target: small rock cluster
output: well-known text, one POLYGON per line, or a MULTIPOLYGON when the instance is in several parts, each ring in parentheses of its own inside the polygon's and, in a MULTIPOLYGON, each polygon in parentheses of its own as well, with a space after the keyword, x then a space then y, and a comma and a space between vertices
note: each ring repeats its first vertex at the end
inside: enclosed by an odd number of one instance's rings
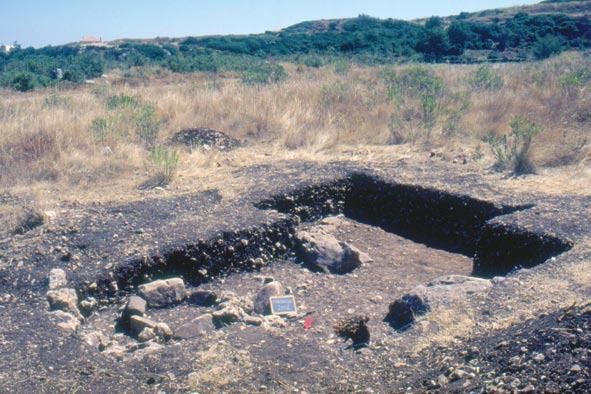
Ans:
POLYGON ((177 339, 190 339, 202 336, 222 327, 239 322, 250 325, 269 327, 281 327, 285 324, 282 318, 270 315, 269 297, 285 294, 286 290, 279 282, 269 279, 255 297, 254 301, 238 296, 231 292, 224 292, 219 296, 211 290, 187 290, 182 278, 172 278, 164 280, 158 280, 138 286, 138 295, 131 295, 121 313, 118 323, 120 327, 124 329, 141 342, 155 340, 166 341, 172 338, 177 339), (204 314, 189 321, 172 330, 166 323, 156 322, 145 316, 147 308, 162 308, 177 304, 184 301, 193 305, 211 307, 216 308, 213 312, 204 314))
POLYGON ((67 288, 67 277, 64 270, 57 268, 51 270, 48 277, 48 285, 49 289, 46 295, 49 306, 49 310, 52 317, 57 322, 57 326, 66 331, 72 332, 77 330, 84 318, 78 307, 78 296, 75 290, 71 288, 67 288))

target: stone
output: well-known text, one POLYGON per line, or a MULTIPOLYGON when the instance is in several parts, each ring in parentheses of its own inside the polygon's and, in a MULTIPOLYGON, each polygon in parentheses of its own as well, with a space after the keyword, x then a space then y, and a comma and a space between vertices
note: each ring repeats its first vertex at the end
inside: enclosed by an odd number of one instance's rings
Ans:
POLYGON ((145 314, 147 306, 147 302, 142 298, 138 296, 130 296, 126 305, 124 312, 129 316, 135 316, 133 315, 142 316, 145 314))
POLYGON ((84 319, 83 318, 77 306, 78 302, 78 298, 77 294, 75 290, 70 288, 59 288, 61 289, 52 290, 48 291, 46 296, 50 306, 50 310, 61 310, 65 312, 70 313, 80 320, 84 319))
POLYGON ((67 284, 67 279, 65 271, 61 269, 57 268, 50 270, 50 272, 48 278, 48 285, 50 290, 58 289, 66 286, 67 284))
POLYGON ((50 313, 51 319, 55 321, 58 327, 63 330, 71 333, 75 332, 80 326, 80 319, 74 315, 70 313, 66 312, 62 310, 57 310, 50 313))
POLYGON ((218 328, 235 323, 241 320, 245 314, 243 310, 239 307, 235 305, 230 304, 219 310, 212 313, 214 325, 218 328))
POLYGON ((124 327, 129 328, 130 322, 130 318, 133 316, 144 316, 147 306, 147 302, 142 298, 138 296, 133 295, 130 296, 126 305, 121 314, 119 319, 119 323, 124 327))
POLYGON ((532 358, 533 358, 533 360, 539 363, 543 362, 545 360, 545 356, 544 355, 540 353, 536 353, 532 358))
POLYGON ((165 323, 160 322, 162 323, 157 323, 154 328, 154 331, 158 337, 160 337, 166 340, 168 340, 173 337, 173 332, 169 326, 165 323))
POLYGON ((205 335, 215 330, 212 314, 204 314, 176 328, 173 336, 177 339, 190 339, 200 337, 205 335))
POLYGON ((439 386, 440 387, 445 387, 449 382, 448 378, 444 375, 442 374, 438 376, 437 383, 439 386))
POLYGON ((185 299, 186 293, 184 281, 180 278, 171 278, 164 280, 158 280, 142 285, 138 286, 138 292, 141 297, 147 301, 148 306, 153 307, 164 307, 181 302, 185 299))
POLYGON ((332 235, 320 230, 310 230, 308 231, 299 231, 296 235, 296 239, 298 243, 298 252, 301 258, 308 264, 327 273, 340 274, 345 274, 354 270, 363 264, 372 261, 367 254, 363 253, 353 246, 345 242, 339 241, 332 235))
POLYGON ((129 327, 131 331, 137 334, 141 333, 145 328, 150 328, 155 330, 157 323, 147 318, 140 316, 135 315, 130 317, 129 322, 129 327))
POLYGON ((141 342, 146 342, 155 338, 156 336, 155 330, 149 327, 145 327, 138 335, 138 340, 141 342))
POLYGON ((417 295, 430 304, 435 304, 451 306, 458 302, 466 299, 478 294, 484 295, 492 288, 492 284, 491 280, 465 276, 459 275, 448 275, 436 279, 430 282, 426 285, 420 285, 414 288, 411 293, 417 295))
POLYGON ((217 301, 218 298, 216 293, 212 291, 208 290, 196 290, 188 293, 187 301, 191 304, 200 306, 204 306, 208 307, 214 305, 217 301))
POLYGON ((285 294, 285 289, 281 283, 277 281, 273 281, 265 284, 262 288, 257 294, 254 301, 254 311, 258 314, 267 315, 271 314, 271 310, 270 305, 269 298, 275 296, 280 296, 285 294))
POLYGON ((92 347, 100 351, 103 351, 107 347, 109 343, 109 339, 100 331, 93 331, 82 334, 82 337, 87 344, 92 347))
POLYGON ((262 326, 267 329, 274 328, 283 328, 287 325, 285 321, 281 316, 273 315, 267 315, 269 316, 264 316, 262 320, 262 326))
POLYGON ((242 319, 245 324, 251 325, 258 326, 262 325, 263 321, 263 319, 259 317, 255 316, 247 315, 242 319))
POLYGON ((355 316, 338 322, 334 326, 335 331, 338 336, 353 340, 353 346, 369 345, 370 335, 367 325, 369 318, 366 316, 355 316))
POLYGON ((91 313, 92 311, 98 307, 98 301, 93 297, 88 297, 80 302, 80 308, 83 312, 87 313, 91 313))
POLYGON ((384 321, 390 324, 395 330, 403 330, 407 328, 415 321, 415 316, 422 315, 428 312, 430 308, 426 302, 422 298, 415 294, 407 294, 390 304, 388 313, 384 319, 384 321))

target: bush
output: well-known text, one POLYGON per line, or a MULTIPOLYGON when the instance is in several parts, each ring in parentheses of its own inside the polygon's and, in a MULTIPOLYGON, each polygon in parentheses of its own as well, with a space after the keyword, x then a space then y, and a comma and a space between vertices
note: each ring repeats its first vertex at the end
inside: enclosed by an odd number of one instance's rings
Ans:
POLYGON ((108 134, 110 121, 106 118, 100 117, 92 120, 90 128, 90 131, 94 139, 98 141, 103 142, 106 138, 108 134))
POLYGON ((265 63, 254 67, 244 71, 241 74, 241 78, 242 82, 248 85, 259 85, 271 83, 277 83, 286 79, 288 75, 284 68, 281 65, 265 63))
POLYGON ((472 87, 479 90, 483 90, 496 91, 500 89, 504 85, 504 81, 501 75, 496 71, 489 65, 480 65, 477 69, 473 74, 470 81, 472 87))
POLYGON ((139 186, 140 189, 146 189, 161 186, 165 186, 171 182, 177 170, 179 161, 179 156, 177 152, 166 147, 159 145, 150 149, 149 159, 151 164, 155 170, 155 174, 148 180, 139 186))
POLYGON ((501 137, 492 134, 487 137, 486 141, 490 145, 492 152, 496 159, 495 168, 501 171, 511 169, 512 173, 516 175, 524 174, 535 173, 535 167, 531 159, 531 150, 533 138, 542 131, 541 127, 523 117, 519 116, 513 119, 510 124, 512 130, 509 136, 505 135, 501 137))
POLYGON ((107 98, 107 102, 106 103, 107 109, 112 110, 123 108, 134 108, 138 106, 139 102, 134 98, 130 96, 125 95, 121 95, 111 96, 107 98))
POLYGON ((546 36, 539 38, 532 47, 532 51, 534 55, 537 59, 544 59, 549 57, 562 51, 564 46, 562 40, 555 36, 550 35, 546 35, 546 36))
POLYGON ((303 60, 303 64, 309 67, 314 68, 319 68, 323 66, 323 60, 318 56, 312 55, 308 55, 310 56, 306 56, 303 60))
POLYGON ((18 73, 12 80, 11 84, 14 89, 21 92, 25 92, 29 91, 34 90, 36 86, 36 82, 34 76, 29 73, 18 73))
POLYGON ((346 75, 350 70, 351 66, 351 62, 343 59, 340 59, 334 62, 334 72, 339 75, 346 75))
POLYGON ((574 70, 564 75, 559 78, 559 82, 560 86, 564 89, 575 88, 580 88, 586 85, 591 79, 591 69, 585 66, 581 66, 574 70))
POLYGON ((440 106, 440 100, 443 95, 445 88, 443 81, 432 73, 429 69, 419 66, 413 66, 402 71, 399 75, 390 70, 385 71, 383 75, 389 86, 389 97, 400 100, 405 96, 418 99, 421 105, 423 123, 428 128, 432 128, 439 114, 440 106))
POLYGON ((134 113, 135 127, 140 138, 147 146, 152 146, 154 143, 160 130, 161 125, 155 109, 152 105, 143 105, 134 113))

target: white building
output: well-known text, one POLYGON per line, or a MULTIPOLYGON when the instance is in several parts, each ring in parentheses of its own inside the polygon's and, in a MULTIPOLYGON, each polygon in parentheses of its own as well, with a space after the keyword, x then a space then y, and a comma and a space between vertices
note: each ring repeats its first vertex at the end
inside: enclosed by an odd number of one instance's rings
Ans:
POLYGON ((16 47, 13 45, 6 44, 2 44, 1 46, 0 44, 0 52, 4 53, 8 53, 16 47))

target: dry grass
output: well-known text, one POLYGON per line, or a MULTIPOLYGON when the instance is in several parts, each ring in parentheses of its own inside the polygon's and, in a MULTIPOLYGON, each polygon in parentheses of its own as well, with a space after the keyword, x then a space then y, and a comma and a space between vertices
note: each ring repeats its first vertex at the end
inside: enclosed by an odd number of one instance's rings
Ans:
POLYGON ((471 81, 477 66, 428 66, 443 81, 444 89, 436 98, 432 112, 426 112, 420 98, 405 93, 394 95, 384 71, 393 70, 399 75, 408 67, 354 67, 345 75, 335 74, 331 68, 311 69, 286 65, 290 75, 288 80, 278 85, 246 86, 231 75, 179 75, 163 74, 144 79, 130 79, 116 73, 98 84, 65 91, 50 90, 26 94, 4 92, 0 100, 0 186, 18 194, 31 189, 42 199, 117 199, 123 195, 136 193, 136 187, 150 177, 149 151, 136 110, 127 108, 107 109, 108 97, 121 94, 135 98, 142 108, 153 106, 159 133, 155 143, 164 143, 175 132, 188 127, 211 127, 248 142, 249 147, 227 154, 197 151, 180 153, 179 176, 170 187, 180 187, 189 180, 226 171, 239 166, 284 159, 340 159, 343 151, 357 150, 358 155, 396 143, 406 143, 414 152, 437 148, 444 151, 461 148, 484 167, 489 166, 492 159, 484 138, 490 134, 501 135, 510 132, 510 121, 518 114, 544 127, 544 132, 535 138, 532 153, 533 162, 543 167, 570 164, 588 165, 590 154, 587 141, 591 127, 591 86, 589 81, 566 88, 563 77, 573 71, 590 68, 590 60, 586 55, 571 53, 541 63, 498 65, 494 70, 503 77, 504 87, 494 91, 473 88, 471 81))

